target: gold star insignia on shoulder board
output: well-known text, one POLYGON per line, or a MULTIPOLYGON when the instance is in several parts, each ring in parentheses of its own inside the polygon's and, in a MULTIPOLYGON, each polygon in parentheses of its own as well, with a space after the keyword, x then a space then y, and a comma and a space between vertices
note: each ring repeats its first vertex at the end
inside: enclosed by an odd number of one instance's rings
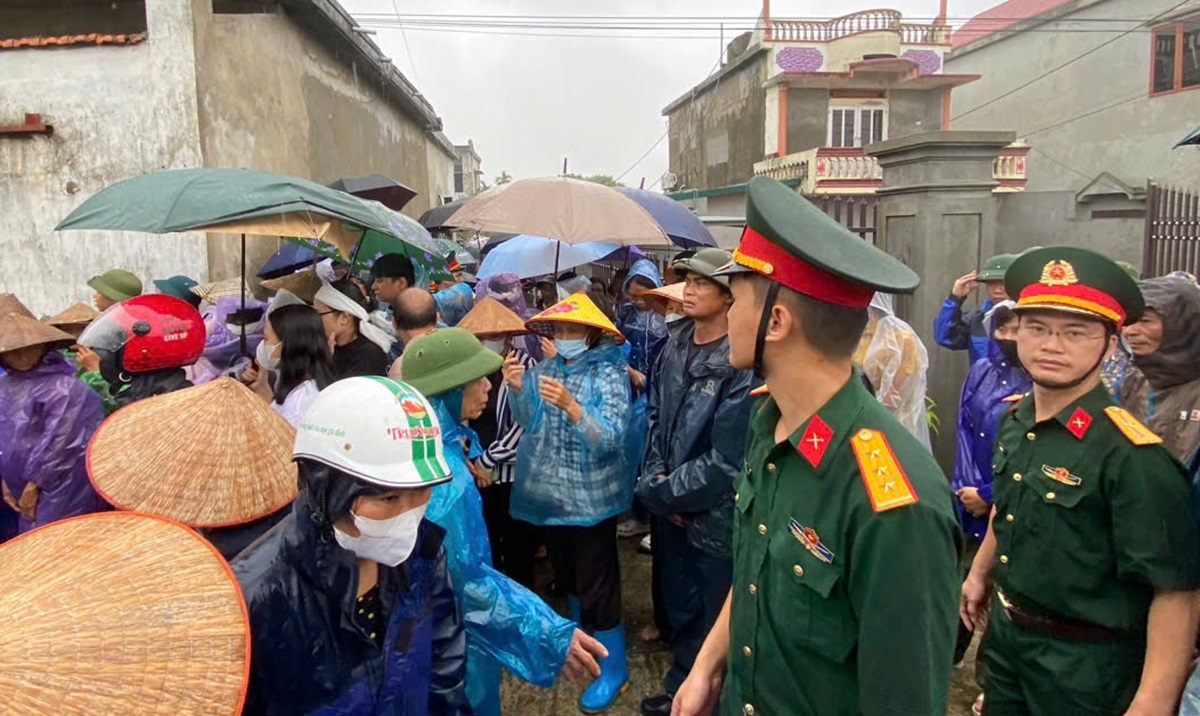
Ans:
POLYGON ((880 512, 916 503, 918 500, 902 468, 899 464, 884 434, 878 430, 861 429, 851 439, 851 444, 857 459, 861 477, 865 485, 874 510, 880 512))

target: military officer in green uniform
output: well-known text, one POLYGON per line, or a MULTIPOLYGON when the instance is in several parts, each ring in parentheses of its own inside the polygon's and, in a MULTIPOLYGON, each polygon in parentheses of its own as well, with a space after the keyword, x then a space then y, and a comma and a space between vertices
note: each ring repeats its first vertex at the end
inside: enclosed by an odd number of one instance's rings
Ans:
POLYGON ((719 705, 724 716, 943 716, 957 626, 960 536, 947 480, 930 454, 868 392, 850 361, 867 321, 867 307, 875 291, 912 292, 920 280, 909 268, 856 236, 774 179, 754 178, 748 186, 747 224, 732 263, 722 271, 731 276, 730 361, 735 368, 756 368, 769 390, 752 414, 744 468, 736 483, 733 584, 730 596, 673 705, 673 716, 707 716, 719 705))
POLYGON ((995 499, 990 528, 963 586, 961 614, 968 625, 987 623, 985 716, 1035 715, 1042 716, 1173 714, 1187 675, 1197 628, 1198 547, 1184 470, 1160 444, 1161 440, 1111 401, 1100 380, 1100 364, 1115 350, 1120 327, 1141 317, 1144 302, 1133 279, 1115 263, 1094 252, 1072 247, 1048 247, 1020 255, 1005 274, 1008 294, 1017 300, 1019 358, 1035 383, 1032 394, 1015 403, 1001 418, 993 460, 995 499))

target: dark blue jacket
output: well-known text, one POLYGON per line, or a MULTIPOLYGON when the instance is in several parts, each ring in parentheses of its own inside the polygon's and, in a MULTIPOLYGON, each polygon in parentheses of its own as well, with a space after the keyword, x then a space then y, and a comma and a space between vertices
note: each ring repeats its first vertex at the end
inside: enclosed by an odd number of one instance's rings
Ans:
POLYGON ((648 405, 648 419, 651 426, 641 478, 635 492, 650 512, 665 516, 680 514, 685 520, 689 544, 717 557, 730 558, 733 505, 733 483, 743 464, 743 453, 753 401, 748 394, 757 383, 750 371, 733 369, 729 363, 728 336, 713 349, 698 354, 689 367, 687 359, 694 337, 694 323, 686 319, 671 324, 671 337, 656 368, 648 405))
MULTIPOLYGON (((965 487, 977 488, 982 499, 991 504, 993 475, 992 464, 996 432, 1001 415, 1013 403, 1005 402, 1005 398, 1026 393, 1031 389, 1031 381, 1024 369, 1008 362, 1001 353, 996 341, 989 341, 989 352, 987 357, 973 364, 962 389, 957 422, 957 453, 951 488, 956 492, 965 487)), ((957 500, 956 504, 965 534, 976 541, 982 541, 988 526, 988 517, 975 517, 957 500)))
POLYGON ((252 662, 244 716, 467 716, 470 712, 464 689, 466 639, 448 574, 441 527, 423 520, 412 556, 396 568, 379 567, 380 602, 391 606, 382 650, 353 620, 357 589, 356 556, 340 547, 330 534, 322 534, 303 493, 296 503, 292 514, 239 556, 232 566, 247 600, 252 632, 252 662))
POLYGON ((984 326, 984 317, 993 306, 991 300, 987 300, 979 307, 965 314, 962 310, 962 301, 951 295, 944 302, 942 308, 933 325, 935 341, 940 345, 951 350, 969 350, 969 355, 972 366, 987 355, 990 338, 984 326))

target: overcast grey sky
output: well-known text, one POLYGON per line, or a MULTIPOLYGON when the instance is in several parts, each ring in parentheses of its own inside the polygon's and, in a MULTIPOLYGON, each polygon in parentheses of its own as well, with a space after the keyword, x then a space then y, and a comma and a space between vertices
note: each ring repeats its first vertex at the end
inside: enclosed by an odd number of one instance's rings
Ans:
MULTIPOLYGON (((660 110, 688 90, 711 70, 722 52, 719 35, 698 39, 646 39, 625 31, 600 38, 523 36, 426 30, 379 28, 375 40, 407 77, 415 83, 443 119, 446 133, 456 144, 473 139, 489 184, 505 169, 516 178, 551 175, 561 171, 563 157, 568 157, 572 173, 621 175, 662 136, 667 126, 660 110)), ((761 0, 443 0, 340 0, 351 14, 376 13, 459 15, 521 15, 731 17, 755 18, 761 11, 761 0)), ((916 21, 927 21, 938 13, 938 0, 773 0, 772 17, 830 17, 876 7, 893 7, 916 21)), ((663 140, 622 182, 635 186, 643 176, 649 188, 667 168, 667 140, 663 140)), ((948 15, 955 24, 997 4, 1000 0, 950 0, 948 15)))

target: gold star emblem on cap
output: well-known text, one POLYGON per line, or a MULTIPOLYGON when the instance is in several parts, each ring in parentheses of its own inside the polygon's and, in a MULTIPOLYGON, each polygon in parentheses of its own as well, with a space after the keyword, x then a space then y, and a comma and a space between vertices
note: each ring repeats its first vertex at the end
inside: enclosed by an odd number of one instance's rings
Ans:
POLYGON ((1078 278, 1072 265, 1066 261, 1058 260, 1048 262, 1043 269, 1039 282, 1048 286, 1067 286, 1078 283, 1078 278))

